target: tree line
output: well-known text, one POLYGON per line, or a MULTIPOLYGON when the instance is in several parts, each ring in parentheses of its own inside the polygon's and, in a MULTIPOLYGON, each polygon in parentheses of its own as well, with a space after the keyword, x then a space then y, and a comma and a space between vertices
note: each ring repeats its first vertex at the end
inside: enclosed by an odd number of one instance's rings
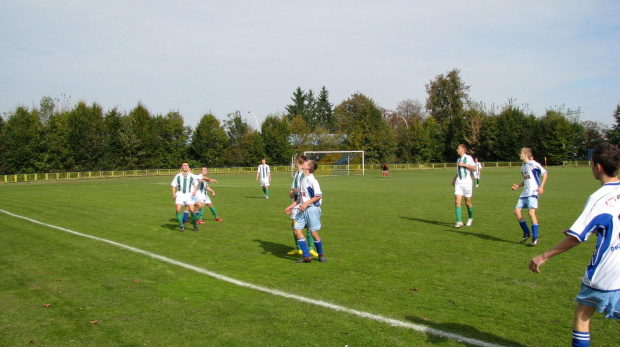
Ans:
POLYGON ((539 161, 545 158, 549 165, 587 158, 587 150, 604 139, 620 146, 620 104, 613 113, 615 124, 611 129, 600 123, 579 120, 579 111, 559 109, 549 110, 539 118, 511 100, 497 109, 469 99, 469 87, 460 79, 459 70, 455 69, 432 79, 426 86, 428 96, 424 104, 416 100, 402 100, 394 110, 383 109, 366 95, 357 92, 336 106, 330 102, 328 90, 324 86, 317 96, 312 90, 295 89, 285 112, 268 115, 258 129, 253 129, 238 111, 228 114, 222 122, 212 114, 204 114, 195 128, 186 125, 180 112, 172 111, 164 115, 154 115, 141 103, 128 112, 113 108, 106 111, 96 103, 79 102, 72 107, 60 107, 61 101, 45 95, 37 108, 20 106, 0 117, 0 174, 46 172, 171 168, 178 167, 181 161, 189 160, 192 166, 255 166, 264 155, 271 164, 290 164, 292 155, 309 150, 364 150, 368 163, 387 162, 391 163, 448 162, 456 159, 456 145, 466 143, 471 153, 486 161, 517 161, 520 148, 531 147, 539 161))

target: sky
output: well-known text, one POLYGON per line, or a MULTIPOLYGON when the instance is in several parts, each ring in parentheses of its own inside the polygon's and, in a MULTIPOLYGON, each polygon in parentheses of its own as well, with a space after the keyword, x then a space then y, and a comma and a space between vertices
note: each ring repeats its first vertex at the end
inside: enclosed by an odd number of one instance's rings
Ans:
POLYGON ((620 1, 544 0, 497 1, 485 0, 440 0, 432 1, 402 0, 224 1, 198 0, 110 0, 104 1, 72 0, 0 0, 0 114, 8 115, 19 106, 37 107, 42 97, 49 96, 70 107, 79 101, 100 104, 106 112, 115 107, 127 113, 141 102, 154 116, 178 110, 188 126, 195 127, 204 114, 211 113, 221 120, 237 110, 252 127, 268 115, 283 114, 297 88, 318 94, 323 86, 328 90, 330 103, 337 105, 356 93, 363 93, 384 109, 395 110, 399 102, 410 99, 424 104, 427 97, 425 85, 438 76, 458 68, 472 100, 497 109, 511 102, 540 117, 549 109, 579 111, 579 119, 615 124, 612 114, 620 103, 620 1))

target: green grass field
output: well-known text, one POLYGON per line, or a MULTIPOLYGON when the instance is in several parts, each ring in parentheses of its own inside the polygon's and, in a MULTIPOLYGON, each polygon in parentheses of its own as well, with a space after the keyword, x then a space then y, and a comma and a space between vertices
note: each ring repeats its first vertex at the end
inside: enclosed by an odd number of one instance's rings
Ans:
MULTIPOLYGON (((550 168, 547 188, 540 201, 540 244, 534 248, 518 244, 522 234, 512 212, 518 196, 509 186, 520 181, 519 169, 484 169, 481 186, 474 191, 474 226, 454 229, 453 169, 391 171, 388 180, 373 170, 365 176, 319 177, 324 196, 321 234, 328 263, 295 264, 296 258, 285 255, 294 246, 289 217, 283 212, 289 201, 290 174, 274 174, 269 200, 265 200, 253 174, 216 175, 214 203, 223 222, 214 222, 208 210, 199 232, 178 232, 170 190, 171 177, 130 178, 7 184, 0 185, 0 209, 58 227, 112 241, 257 286, 486 342, 490 345, 515 346, 569 346, 575 295, 594 246, 593 240, 549 261, 538 275, 527 271, 529 260, 563 238, 561 231, 569 227, 579 214, 588 195, 599 187, 588 168, 550 168)), ((0 212, 0 346, 114 345, 119 346, 422 346, 458 346, 463 344, 448 338, 382 322, 234 284, 98 240, 86 238, 0 212)), ((597 314, 591 323, 593 346, 616 346, 620 325, 597 314)))

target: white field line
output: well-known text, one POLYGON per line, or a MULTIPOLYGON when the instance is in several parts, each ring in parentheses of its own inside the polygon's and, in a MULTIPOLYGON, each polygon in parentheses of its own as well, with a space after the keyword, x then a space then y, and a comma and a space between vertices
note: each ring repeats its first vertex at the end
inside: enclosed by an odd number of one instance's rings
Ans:
POLYGON ((485 342, 480 340, 469 338, 459 335, 420 325, 394 319, 325 302, 326 301, 316 300, 270 288, 255 285, 228 277, 199 267, 136 248, 103 238, 81 233, 61 227, 45 223, 26 217, 9 212, 4 210, 0 210, 4 214, 36 224, 58 230, 71 234, 87 238, 106 243, 139 254, 206 275, 225 282, 277 296, 283 297, 345 313, 386 324, 396 327, 400 327, 457 341, 477 346, 490 347, 502 347, 499 345, 485 342))

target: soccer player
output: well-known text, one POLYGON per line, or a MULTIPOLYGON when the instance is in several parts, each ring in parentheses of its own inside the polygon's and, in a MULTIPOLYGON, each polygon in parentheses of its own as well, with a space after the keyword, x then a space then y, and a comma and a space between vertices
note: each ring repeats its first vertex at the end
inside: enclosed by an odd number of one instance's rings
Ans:
MULTIPOLYGON (((291 185, 291 190, 289 195, 293 203, 299 199, 299 194, 301 181, 304 176, 303 164, 307 159, 305 155, 297 155, 295 164, 298 170, 294 176, 293 181, 291 185)), ((290 255, 304 255, 298 243, 294 232, 295 220, 296 216, 299 212, 299 207, 295 206, 291 211, 290 215, 291 217, 291 226, 293 230, 293 234, 296 246, 297 247, 286 254, 290 255)), ((310 255, 318 258, 318 253, 313 249, 314 239, 311 232, 307 229, 306 237, 310 255)))
POLYGON ((475 165, 471 156, 467 154, 467 147, 463 144, 458 144, 457 151, 459 157, 457 161, 457 173, 453 179, 452 184, 455 188, 455 212, 457 221, 454 228, 459 228, 463 226, 462 217, 461 218, 462 210, 461 205, 462 199, 464 196, 468 214, 468 220, 465 226, 471 226, 473 222, 473 207, 471 198, 473 193, 472 182, 472 171, 475 171, 475 165))
POLYGON ((271 175, 270 168, 268 164, 266 164, 266 159, 261 157, 261 163, 258 167, 256 178, 258 182, 260 177, 260 182, 264 195, 265 199, 269 199, 269 188, 271 180, 271 175))
POLYGON ((595 311, 605 314, 606 318, 613 319, 620 319, 620 221, 618 217, 620 213, 620 181, 618 177, 618 172, 620 168, 620 153, 614 146, 607 143, 601 143, 594 148, 591 160, 591 168, 594 178, 601 182, 601 187, 589 197, 581 214, 570 228, 563 233, 567 236, 552 248, 533 258, 529 264, 529 269, 536 273, 540 273, 540 268, 547 260, 584 242, 594 233, 597 238, 594 252, 582 279, 581 289, 575 299, 577 306, 574 313, 574 317, 572 337, 572 347, 586 347, 590 345, 590 320, 595 311))
POLYGON ((294 232, 303 255, 297 262, 300 263, 308 263, 312 261, 308 246, 307 241, 302 232, 304 228, 308 228, 314 239, 314 245, 318 254, 320 262, 326 262, 326 257, 324 256, 322 242, 318 232, 321 228, 321 223, 320 219, 322 212, 320 207, 322 200, 322 192, 320 186, 313 174, 318 166, 314 160, 308 160, 303 164, 304 174, 300 187, 299 198, 286 208, 285 212, 288 214, 299 204, 299 211, 297 214, 294 227, 294 232))
POLYGON ((386 163, 384 163, 381 165, 382 173, 382 177, 389 177, 388 166, 386 163))
POLYGON ((207 205, 208 206, 216 221, 222 222, 222 219, 217 215, 217 211, 211 201, 210 197, 208 196, 208 192, 211 192, 213 198, 215 197, 215 193, 209 185, 209 183, 216 183, 217 180, 207 177, 207 167, 203 166, 201 169, 201 173, 196 176, 198 182, 198 187, 196 195, 196 201, 198 208, 196 212, 198 215, 197 220, 197 224, 204 224, 203 218, 204 210, 204 206, 207 205))
POLYGON ((171 183, 172 196, 175 200, 176 210, 176 216, 180 226, 180 230, 182 233, 185 229, 183 222, 183 214, 182 210, 184 206, 188 207, 191 215, 194 229, 194 231, 198 231, 196 216, 194 214, 194 201, 193 199, 196 193, 198 182, 196 178, 191 172, 188 162, 183 162, 181 168, 182 172, 176 175, 173 179, 171 183))
POLYGON ((474 157, 474 158, 476 170, 474 172, 475 187, 477 187, 479 186, 481 170, 483 169, 483 166, 478 157, 474 157))
POLYGON ((524 187, 514 211, 516 217, 523 232, 523 236, 520 243, 525 243, 530 236, 530 231, 526 221, 522 214, 522 209, 527 207, 532 224, 532 239, 529 245, 534 247, 539 241, 539 226, 536 211, 538 208, 538 197, 543 194, 546 181, 548 177, 547 171, 537 162, 533 160, 531 148, 522 148, 520 154, 520 158, 523 162, 521 169, 523 180, 520 184, 512 184, 512 191, 516 190, 520 187, 524 187))

